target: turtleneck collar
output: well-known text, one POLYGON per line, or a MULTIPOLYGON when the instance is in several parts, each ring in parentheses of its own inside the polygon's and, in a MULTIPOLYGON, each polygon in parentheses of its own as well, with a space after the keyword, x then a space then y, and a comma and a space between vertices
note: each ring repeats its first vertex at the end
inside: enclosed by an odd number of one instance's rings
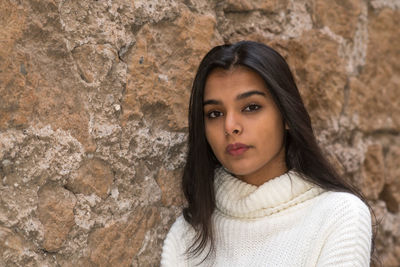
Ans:
POLYGON ((323 190, 300 177, 301 176, 292 170, 280 176, 276 177, 257 187, 257 186, 246 183, 227 172, 222 168, 218 168, 215 172, 215 178, 214 185, 216 197, 216 207, 219 211, 228 216, 246 219, 252 219, 267 216, 278 212, 319 195, 323 190))

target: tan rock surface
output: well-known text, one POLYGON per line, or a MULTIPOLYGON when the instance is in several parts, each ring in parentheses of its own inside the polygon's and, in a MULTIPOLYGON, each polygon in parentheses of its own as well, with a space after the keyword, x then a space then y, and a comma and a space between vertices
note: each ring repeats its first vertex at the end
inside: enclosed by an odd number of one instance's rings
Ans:
POLYGON ((138 208, 133 216, 129 218, 127 222, 117 222, 103 228, 99 228, 94 230, 89 237, 90 262, 93 263, 97 266, 130 266, 134 256, 142 246, 142 243, 145 237, 146 231, 152 227, 158 218, 157 210, 154 207, 147 210, 142 210, 138 208))
POLYGON ((345 99, 345 90, 347 77, 344 60, 337 55, 338 43, 328 36, 318 31, 313 30, 304 33, 301 38, 288 41, 275 41, 270 43, 287 59, 296 79, 297 84, 306 106, 313 120, 314 126, 321 129, 327 127, 331 120, 337 120, 342 112, 345 99))
POLYGON ((14 257, 18 258, 18 256, 22 254, 25 249, 28 249, 25 247, 24 240, 17 234, 13 233, 13 231, 9 229, 4 227, 0 227, 0 255, 2 255, 1 259, 0 257, 0 262, 4 267, 10 259, 10 258, 14 257))
POLYGON ((38 196, 39 200, 38 205, 38 216, 44 228, 44 238, 42 246, 47 252, 54 252, 60 249, 67 238, 69 232, 74 224, 74 214, 73 210, 76 203, 76 198, 72 193, 65 189, 54 184, 47 184, 42 186, 38 192, 38 196))
POLYGON ((183 194, 181 190, 181 184, 182 170, 179 169, 170 171, 165 169, 166 168, 161 168, 156 178, 157 182, 161 189, 162 193, 162 198, 161 200, 164 206, 169 206, 173 205, 177 206, 181 206, 184 202, 184 198, 183 194))
POLYGON ((362 177, 361 188, 365 196, 369 199, 376 200, 383 189, 385 183, 384 170, 384 163, 382 147, 378 144, 368 146, 362 168, 362 177))
POLYGON ((399 176, 400 178, 400 169, 396 167, 400 166, 400 146, 393 145, 388 148, 388 150, 385 156, 385 171, 386 183, 391 184, 396 181, 400 181, 399 176))
POLYGON ((139 117, 148 118, 150 114, 156 126, 176 130, 183 130, 186 126, 187 100, 189 96, 191 87, 191 81, 201 57, 210 49, 215 37, 214 31, 215 25, 215 19, 209 15, 196 16, 184 8, 178 18, 171 23, 162 23, 155 25, 144 25, 137 35, 138 40, 132 52, 127 56, 128 66, 128 77, 126 91, 122 104, 123 108, 122 125, 126 125, 126 121, 139 117), (174 43, 174 47, 167 46, 174 43))
POLYGON ((386 184, 383 192, 381 197, 386 203, 389 211, 394 213, 398 213, 400 208, 400 168, 397 167, 400 166, 400 146, 391 146, 387 152, 385 156, 385 182, 386 184))
POLYGON ((346 1, 301 0, 269 1, 148 0, 78 1, 28 0, 24 1, 2 0, 0 4, 0 237, 0 266, 158 266, 162 243, 169 228, 185 204, 180 188, 180 178, 187 150, 187 109, 192 80, 201 59, 213 45, 245 39, 264 42, 276 48, 288 61, 310 113, 318 140, 342 175, 361 187, 381 220, 376 243, 378 255, 384 266, 400 266, 400 210, 400 151, 400 58, 399 5, 396 0, 346 1))
POLYGON ((72 50, 72 54, 75 60, 80 76, 83 80, 89 84, 100 84, 108 74, 117 56, 110 46, 111 45, 84 45, 76 48, 72 50))
POLYGON ((400 109, 400 105, 398 99, 400 99, 400 80, 399 76, 400 68, 400 64, 398 59, 400 54, 400 47, 392 44, 400 43, 400 32, 398 26, 400 22, 399 11, 395 11, 387 9, 384 9, 379 11, 371 12, 368 25, 368 32, 369 38, 367 52, 366 64, 361 72, 360 77, 351 78, 350 85, 349 112, 359 118, 359 127, 365 131, 376 131, 384 129, 398 131, 400 127, 400 109))
POLYGON ((34 252, 34 246, 31 242, 27 240, 19 233, 14 232, 12 229, 0 226, 0 266, 37 266, 38 261, 48 265, 54 265, 54 262, 48 261, 39 255, 34 252))
POLYGON ((26 115, 28 115, 31 110, 20 103, 19 99, 28 98, 30 93, 24 90, 25 82, 25 75, 27 74, 25 58, 22 53, 14 49, 17 41, 21 38, 26 27, 26 12, 20 7, 12 1, 2 1, 0 4, 1 15, 0 22, 0 34, 2 38, 0 45, 0 92, 2 96, 0 100, 0 129, 5 129, 10 125, 24 125, 27 121, 26 115), (15 112, 16 108, 22 111, 23 115, 21 116, 15 112))
POLYGON ((269 12, 271 12, 279 10, 284 7, 285 7, 288 1, 284 0, 283 1, 275 0, 252 0, 254 1, 246 0, 227 0, 226 3, 225 11, 232 12, 239 12, 255 10, 261 10, 269 12))
POLYGON ((315 0, 313 4, 313 17, 316 25, 322 28, 327 27, 336 34, 341 36, 347 39, 352 39, 354 36, 361 11, 361 0, 339 0, 329 1, 319 0, 315 0))
POLYGON ((81 93, 79 82, 73 74, 73 63, 68 55, 66 46, 61 35, 61 26, 58 17, 57 6, 50 1, 43 1, 39 3, 33 2, 13 8, 12 12, 8 12, 8 7, 2 10, 6 16, 3 23, 8 27, 12 27, 13 31, 9 31, 6 45, 9 52, 2 49, 0 53, 6 52, 7 54, 1 54, 0 57, 6 59, 0 64, 4 65, 5 70, 0 73, 2 82, 1 91, 4 97, 0 111, 0 129, 11 127, 23 128, 40 123, 51 123, 54 127, 67 130, 80 140, 89 151, 94 150, 94 144, 88 134, 88 117, 83 102, 86 96, 81 93), (31 16, 35 16, 36 11, 36 16, 33 20, 31 16), (21 15, 25 12, 25 16, 21 15))
POLYGON ((114 177, 109 165, 105 162, 101 160, 97 159, 92 159, 85 161, 82 165, 77 171, 76 177, 67 182, 67 188, 76 194, 80 193, 88 195, 93 194, 93 193, 104 199, 108 196, 114 177))

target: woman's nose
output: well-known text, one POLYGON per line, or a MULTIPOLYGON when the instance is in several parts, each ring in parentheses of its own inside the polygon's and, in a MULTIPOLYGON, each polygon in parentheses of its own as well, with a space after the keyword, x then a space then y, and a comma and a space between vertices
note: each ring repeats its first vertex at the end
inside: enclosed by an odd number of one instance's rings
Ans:
POLYGON ((225 135, 237 135, 242 133, 243 129, 242 125, 241 124, 240 119, 238 115, 232 112, 231 113, 227 113, 225 117, 225 125, 224 130, 225 135))

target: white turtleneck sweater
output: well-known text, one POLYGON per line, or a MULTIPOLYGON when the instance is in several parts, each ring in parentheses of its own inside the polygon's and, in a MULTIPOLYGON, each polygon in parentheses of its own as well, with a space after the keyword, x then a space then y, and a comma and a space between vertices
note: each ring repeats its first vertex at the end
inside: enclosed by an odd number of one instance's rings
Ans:
POLYGON ((285 267, 310 266, 369 266, 371 241, 371 219, 368 207, 357 197, 348 193, 325 191, 301 178, 298 174, 292 171, 270 180, 259 187, 248 184, 232 176, 221 168, 216 171, 215 179, 216 207, 212 217, 215 239, 215 252, 201 262, 207 251, 194 258, 188 258, 185 253, 188 247, 192 244, 195 233, 192 227, 180 216, 172 226, 164 242, 163 250, 161 258, 161 266, 165 267, 196 266, 227 266, 231 267, 240 266, 250 267, 261 266, 285 267))

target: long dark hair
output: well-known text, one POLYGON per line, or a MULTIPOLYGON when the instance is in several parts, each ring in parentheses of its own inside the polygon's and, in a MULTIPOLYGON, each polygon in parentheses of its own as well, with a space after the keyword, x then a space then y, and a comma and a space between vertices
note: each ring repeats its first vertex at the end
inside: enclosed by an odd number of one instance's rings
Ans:
POLYGON ((189 112, 189 124, 188 153, 183 175, 182 186, 188 204, 183 213, 185 220, 194 227, 197 234, 188 250, 189 255, 197 255, 205 249, 207 244, 211 244, 210 252, 213 248, 213 231, 211 221, 211 217, 215 207, 215 198, 213 185, 215 168, 220 165, 205 137, 205 131, 203 107, 203 101, 204 89, 207 77, 216 68, 229 69, 236 66, 244 66, 259 74, 265 83, 289 129, 286 133, 285 148, 285 159, 287 167, 301 174, 307 180, 327 190, 347 192, 354 194, 364 201, 369 206, 360 192, 350 184, 339 176, 323 154, 317 143, 313 130, 310 117, 305 107, 289 67, 283 57, 269 46, 260 43, 248 41, 243 41, 230 45, 223 45, 215 47, 208 52, 201 62, 194 80, 190 101, 189 112))

